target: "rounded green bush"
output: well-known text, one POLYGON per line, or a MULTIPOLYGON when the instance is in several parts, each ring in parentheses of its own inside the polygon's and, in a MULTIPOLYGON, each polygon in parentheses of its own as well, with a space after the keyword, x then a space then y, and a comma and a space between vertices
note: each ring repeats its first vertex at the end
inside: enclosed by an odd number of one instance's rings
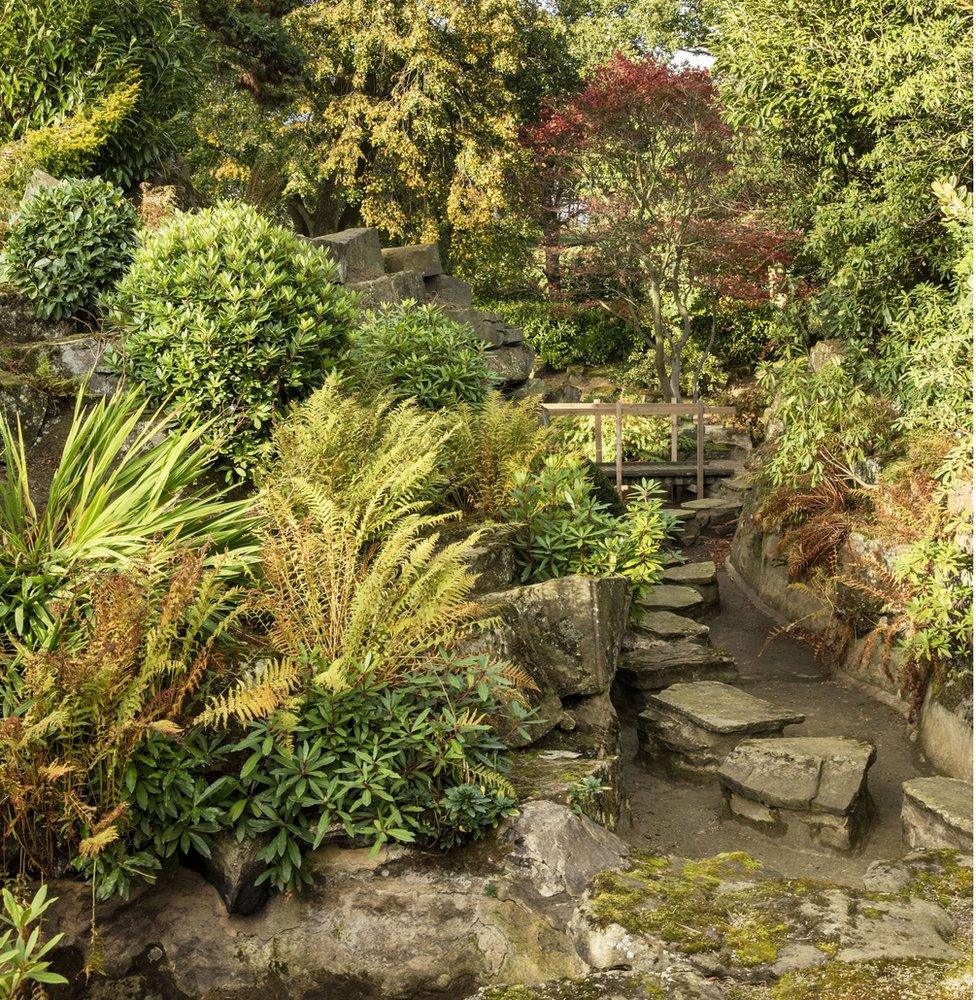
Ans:
POLYGON ((33 302, 36 315, 41 318, 61 318, 94 312, 102 295, 113 287, 126 270, 137 243, 137 216, 133 207, 115 186, 99 178, 65 180, 52 187, 40 189, 26 200, 11 222, 3 254, 3 278, 33 302))
POLYGON ((484 401, 491 387, 491 375, 485 355, 485 346, 470 326, 451 320, 435 307, 408 301, 370 313, 353 336, 351 348, 346 357, 346 367, 352 379, 367 388, 389 387, 397 399, 414 398, 421 407, 428 409, 446 408, 466 403, 477 406, 484 401))
POLYGON ((295 234, 266 220, 248 205, 224 203, 197 213, 181 214, 146 239, 117 290, 109 320, 122 333, 117 365, 155 401, 169 400, 188 419, 211 418, 212 428, 228 479, 245 479, 259 467, 268 451, 272 420, 284 405, 309 395, 334 367, 356 315, 355 297, 336 284, 334 265, 323 252, 302 242, 295 234))

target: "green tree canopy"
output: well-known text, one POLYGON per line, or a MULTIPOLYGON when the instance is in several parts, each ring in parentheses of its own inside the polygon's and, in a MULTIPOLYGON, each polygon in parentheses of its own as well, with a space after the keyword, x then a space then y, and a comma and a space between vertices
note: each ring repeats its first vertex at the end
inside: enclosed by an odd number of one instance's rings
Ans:
POLYGON ((932 183, 951 176, 971 188, 972 149, 970 17, 957 0, 936 0, 925 4, 900 0, 716 0, 709 15, 723 100, 733 125, 753 130, 779 175, 783 205, 793 223, 806 231, 805 251, 797 263, 801 273, 816 286, 820 335, 871 336, 882 327, 896 297, 919 281, 943 282, 956 254, 933 199, 932 183))

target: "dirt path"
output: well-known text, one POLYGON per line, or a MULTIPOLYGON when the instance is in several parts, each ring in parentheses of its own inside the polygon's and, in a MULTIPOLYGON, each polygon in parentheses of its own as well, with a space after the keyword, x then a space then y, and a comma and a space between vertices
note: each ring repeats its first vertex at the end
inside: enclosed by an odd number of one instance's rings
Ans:
MULTIPOLYGON (((723 816, 721 796, 716 783, 694 784, 678 783, 636 761, 637 740, 632 718, 628 720, 622 704, 623 725, 621 738, 626 789, 630 798, 632 819, 618 832, 636 848, 688 857, 709 856, 723 851, 744 850, 785 875, 819 878, 858 886, 865 869, 874 859, 895 857, 904 852, 900 828, 901 783, 914 776, 931 773, 915 750, 905 721, 891 708, 825 677, 808 646, 788 636, 775 637, 759 655, 776 625, 720 570, 721 610, 704 621, 711 627, 712 642, 735 656, 740 671, 739 687, 774 703, 806 714, 806 722, 789 730, 791 736, 847 736, 874 741, 878 757, 869 774, 869 786, 877 811, 869 836, 856 854, 844 855, 800 849, 766 837, 723 816)), ((687 553, 690 558, 708 558, 703 554, 687 553)))

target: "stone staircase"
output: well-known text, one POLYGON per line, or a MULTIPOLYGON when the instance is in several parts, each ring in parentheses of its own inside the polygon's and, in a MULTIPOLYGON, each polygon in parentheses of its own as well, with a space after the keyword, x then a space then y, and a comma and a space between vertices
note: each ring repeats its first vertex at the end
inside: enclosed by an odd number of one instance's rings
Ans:
MULTIPOLYGON (((646 766, 664 771, 671 779, 715 782, 727 818, 771 837, 782 838, 807 849, 849 851, 858 847, 869 831, 874 810, 868 786, 868 773, 876 758, 876 747, 869 741, 837 736, 784 736, 785 728, 803 723, 804 715, 737 688, 738 670, 732 657, 712 644, 705 616, 719 607, 720 597, 715 563, 704 561, 669 565, 662 575, 662 582, 635 599, 619 662, 614 688, 615 700, 624 713, 635 712, 639 758, 646 766)), ((972 850, 972 784, 952 778, 922 777, 904 783, 902 821, 905 844, 910 848, 972 850)), ((685 544, 706 535, 731 535, 742 504, 733 479, 724 496, 691 501, 671 513, 682 523, 685 544)))

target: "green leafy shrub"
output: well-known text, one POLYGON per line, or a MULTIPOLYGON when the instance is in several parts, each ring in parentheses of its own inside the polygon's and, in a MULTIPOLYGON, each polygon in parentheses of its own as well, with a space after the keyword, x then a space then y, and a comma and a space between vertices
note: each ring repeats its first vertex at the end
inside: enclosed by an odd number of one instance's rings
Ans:
POLYGON ((42 318, 59 318, 95 312, 101 298, 121 277, 129 264, 136 245, 137 214, 118 188, 102 179, 66 179, 53 187, 41 189, 31 196, 12 219, 3 253, 2 274, 7 281, 33 302, 36 314, 42 318))
POLYGON ((40 921, 46 910, 56 901, 56 897, 47 899, 47 886, 41 885, 29 903, 21 904, 6 887, 2 892, 3 909, 0 913, 0 926, 5 928, 0 935, 0 997, 13 998, 29 995, 43 995, 43 985, 67 984, 67 979, 50 970, 50 962, 43 959, 59 942, 64 935, 58 934, 42 942, 40 938, 40 921))
POLYGON ((540 360, 553 369, 562 370, 574 365, 591 366, 624 359, 633 348, 633 338, 625 324, 599 309, 529 300, 502 301, 484 303, 483 308, 497 313, 508 322, 521 328, 540 360))
POLYGON ((127 188, 134 186, 176 148, 187 126, 198 90, 198 48, 194 28, 176 3, 160 0, 5 0, 0 25, 0 144, 15 143, 31 134, 72 121, 77 126, 105 109, 105 101, 136 85, 136 100, 127 114, 114 120, 109 128, 96 127, 95 143, 86 145, 83 165, 72 159, 79 150, 77 132, 65 135, 68 166, 82 166, 127 188))
POLYGON ((844 364, 830 361, 818 371, 812 370, 806 357, 800 356, 767 366, 760 371, 760 381, 773 397, 771 417, 780 426, 761 470, 762 477, 774 486, 789 486, 806 480, 814 488, 827 476, 859 483, 862 478, 859 468, 879 448, 890 434, 890 416, 880 401, 872 397, 853 379, 844 364))
POLYGON ((515 552, 525 580, 538 581, 573 574, 600 576, 619 574, 627 576, 639 590, 657 581, 662 568, 661 550, 671 528, 653 484, 645 482, 632 490, 626 514, 619 518, 598 498, 582 461, 566 456, 550 456, 538 472, 523 471, 516 476, 512 517, 520 526, 515 552))
POLYGON ((414 398, 419 406, 428 409, 452 408, 461 404, 481 405, 491 388, 491 378, 485 355, 485 345, 468 325, 452 321, 436 307, 407 302, 381 308, 369 315, 353 335, 345 366, 352 379, 362 386, 373 389, 388 388, 399 399, 414 398))
POLYGON ((236 749, 248 753, 240 772, 242 795, 232 808, 242 832, 272 836, 260 858, 269 864, 262 878, 281 889, 298 887, 311 879, 303 857, 337 827, 378 847, 390 841, 448 846, 481 835, 512 808, 511 787, 502 775, 509 767, 504 744, 494 733, 486 717, 504 710, 509 685, 498 669, 478 660, 452 664, 446 669, 411 674, 395 687, 371 682, 338 693, 312 687, 298 710, 293 745, 276 738, 274 722, 254 722, 236 749), (475 783, 484 799, 475 801, 451 788, 475 783))
MULTIPOLYGON (((622 422, 622 448, 624 462, 645 462, 657 459, 666 459, 670 454, 670 427, 667 417, 626 416, 622 422)), ((554 419, 550 433, 551 441, 563 453, 580 455, 596 462, 595 429, 593 417, 564 417, 554 419)), ((606 415, 600 419, 603 438, 603 461, 612 461, 615 454, 615 417, 606 415)))
POLYGON ((220 443, 222 465, 229 478, 246 478, 267 458, 272 420, 283 407, 320 387, 344 344, 355 314, 354 299, 335 282, 335 270, 324 253, 301 242, 294 234, 267 221, 248 206, 225 203, 195 214, 182 214, 147 237, 118 288, 109 320, 123 333, 119 367, 154 401, 170 400, 187 422, 203 417, 211 421, 209 436, 220 443))
POLYGON ((207 429, 200 425, 180 430, 170 416, 150 413, 128 392, 87 407, 80 393, 44 508, 35 507, 29 488, 31 470, 24 441, 1 419, 0 428, 3 468, 0 478, 0 642, 7 644, 15 637, 31 649, 53 644, 61 628, 52 607, 87 591, 90 574, 105 569, 118 569, 152 551, 165 561, 174 547, 209 545, 214 553, 230 552, 239 570, 249 560, 248 535, 253 525, 244 502, 230 501, 204 484, 210 455, 202 443, 207 429))

